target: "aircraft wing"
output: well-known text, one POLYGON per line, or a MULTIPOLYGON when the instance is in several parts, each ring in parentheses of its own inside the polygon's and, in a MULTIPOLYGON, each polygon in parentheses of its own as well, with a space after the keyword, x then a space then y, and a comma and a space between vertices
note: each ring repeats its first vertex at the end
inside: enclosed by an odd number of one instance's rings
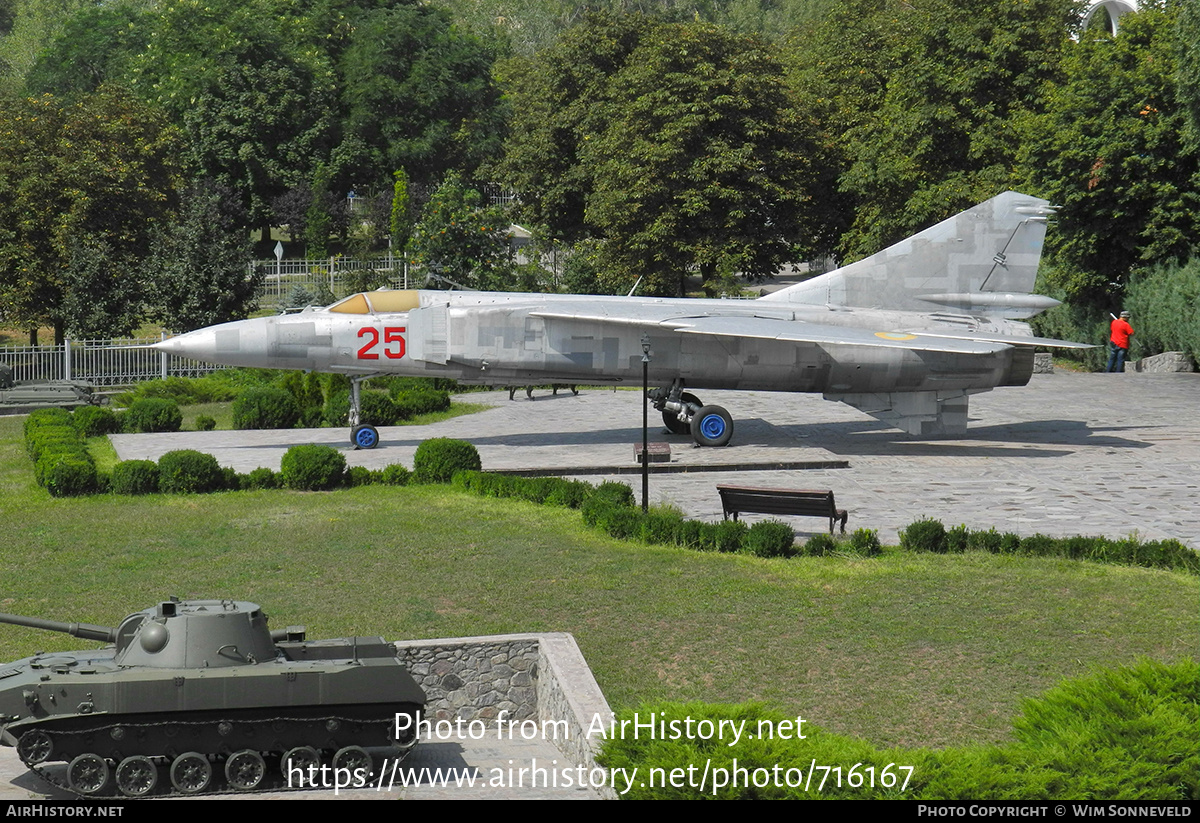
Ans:
POLYGON ((989 354, 1003 350, 1011 344, 1002 341, 983 339, 963 339, 956 337, 932 335, 923 332, 891 331, 873 331, 851 327, 750 316, 706 316, 661 318, 650 315, 612 316, 593 312, 588 314, 556 311, 538 311, 533 316, 567 321, 639 326, 649 329, 668 329, 680 333, 777 340, 820 345, 846 345, 947 352, 963 354, 989 354))
POLYGON ((935 331, 915 332, 928 337, 943 337, 957 339, 975 340, 1002 343, 1013 346, 1037 346, 1061 348, 1074 348, 1079 349, 1096 348, 1091 344, 1081 343, 1051 338, 1028 336, 995 335, 972 333, 954 333, 935 331))

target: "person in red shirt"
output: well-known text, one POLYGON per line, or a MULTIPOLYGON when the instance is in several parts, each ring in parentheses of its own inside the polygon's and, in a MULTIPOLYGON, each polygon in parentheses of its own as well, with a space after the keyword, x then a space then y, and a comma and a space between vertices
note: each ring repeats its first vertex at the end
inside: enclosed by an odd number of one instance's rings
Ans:
POLYGON ((1122 311, 1119 318, 1115 318, 1111 324, 1110 347, 1110 354, 1105 372, 1124 372, 1124 365, 1130 344, 1130 338, 1134 335, 1134 331, 1128 321, 1131 316, 1130 311, 1122 311))

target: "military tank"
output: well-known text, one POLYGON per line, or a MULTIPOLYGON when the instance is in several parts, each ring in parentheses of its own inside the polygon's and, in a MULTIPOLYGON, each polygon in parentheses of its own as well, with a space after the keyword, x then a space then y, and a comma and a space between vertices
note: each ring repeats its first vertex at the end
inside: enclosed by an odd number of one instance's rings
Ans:
POLYGON ((333 787, 334 768, 359 778, 352 785, 366 784, 374 764, 368 748, 391 747, 389 757, 400 758, 417 742, 416 730, 427 698, 396 655, 395 648, 380 636, 307 641, 302 625, 272 632, 258 604, 229 600, 170 600, 125 617, 116 628, 0 614, 0 622, 56 631, 112 645, 93 651, 41 653, 0 667, 0 744, 14 746, 22 762, 53 782, 43 763, 66 762, 65 787, 79 795, 117 794, 132 797, 175 792, 187 795, 219 790, 246 791, 282 787, 333 787))

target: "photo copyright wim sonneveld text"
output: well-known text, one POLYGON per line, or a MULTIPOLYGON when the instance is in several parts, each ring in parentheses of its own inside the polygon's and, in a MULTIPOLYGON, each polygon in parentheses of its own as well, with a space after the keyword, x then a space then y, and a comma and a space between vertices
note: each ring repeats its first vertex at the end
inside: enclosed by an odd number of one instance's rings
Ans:
MULTIPOLYGON (((606 768, 535 758, 485 769, 401 768, 398 760, 385 760, 377 773, 365 768, 351 769, 312 765, 289 770, 288 785, 340 790, 353 789, 395 790, 420 785, 505 788, 610 788, 623 796, 635 787, 689 788, 715 795, 723 789, 785 787, 819 792, 842 787, 885 787, 905 791, 914 768, 893 763, 882 767, 862 763, 834 765, 815 762, 749 767, 737 761, 714 763, 712 759, 680 768, 651 767, 606 768)), ((621 720, 596 714, 582 736, 597 739, 703 740, 724 742, 729 746, 755 738, 804 740, 804 718, 762 721, 696 719, 649 712, 621 720)), ((571 738, 571 728, 565 721, 512 720, 504 710, 494 720, 415 720, 406 714, 395 715, 396 739, 412 738, 414 721, 418 741, 476 740, 491 736, 502 739, 563 741, 571 738)))

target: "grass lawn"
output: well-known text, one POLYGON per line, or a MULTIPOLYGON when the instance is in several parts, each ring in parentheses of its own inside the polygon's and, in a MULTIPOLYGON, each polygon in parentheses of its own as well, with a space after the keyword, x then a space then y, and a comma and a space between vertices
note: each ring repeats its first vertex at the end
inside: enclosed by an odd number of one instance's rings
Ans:
MULTIPOLYGON (((783 561, 700 553, 614 541, 584 528, 577 512, 426 487, 365 487, 326 493, 267 491, 191 496, 53 498, 36 486, 20 440, 22 418, 0 418, 1 611, 108 625, 165 597, 231 597, 261 602, 277 627, 304 622, 313 638, 377 633, 393 639, 530 631, 572 631, 615 708, 656 699, 726 701, 757 699, 831 730, 856 735, 876 743, 935 746, 1004 740, 1022 697, 1040 694, 1063 678, 1146 656, 1163 660, 1200 656, 1196 622, 1200 580, 1182 574, 1071 561, 974 554, 947 556, 887 554, 878 559, 810 558, 783 561)), ((81 648, 88 644, 66 636, 0 625, 0 662, 39 650, 81 648)))

